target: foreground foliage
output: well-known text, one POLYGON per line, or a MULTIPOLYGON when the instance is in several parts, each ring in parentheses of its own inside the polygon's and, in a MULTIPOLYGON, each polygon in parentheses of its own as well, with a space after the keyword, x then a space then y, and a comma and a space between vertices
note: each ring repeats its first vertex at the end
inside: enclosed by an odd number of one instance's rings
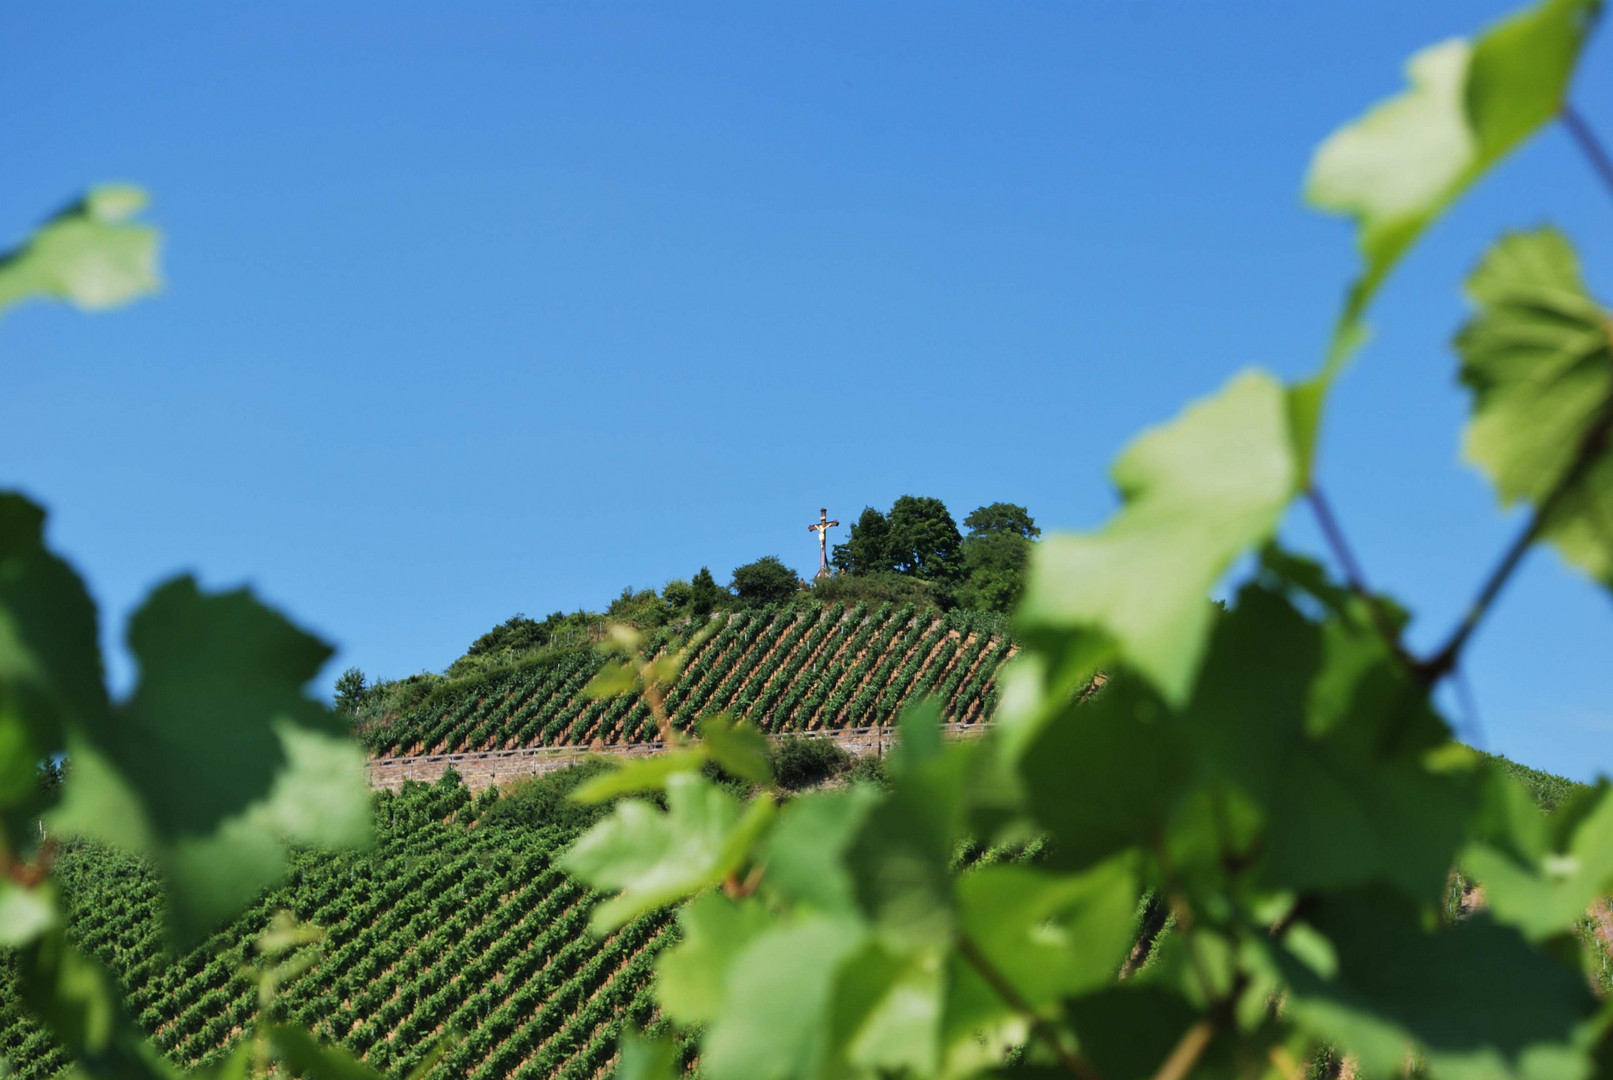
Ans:
MULTIPOLYGON (((1369 588, 1321 492, 1314 452, 1330 387, 1361 338, 1365 310, 1404 251, 1483 173, 1564 109, 1564 95, 1596 5, 1549 0, 1466 40, 1439 44, 1411 60, 1409 90, 1328 139, 1316 156, 1307 189, 1318 206, 1354 215, 1364 260, 1318 375, 1294 386, 1254 371, 1133 442, 1113 467, 1123 506, 1098 532, 1049 538, 1036 547, 994 731, 985 739, 943 743, 933 709, 908 713, 886 791, 860 787, 813 793, 780 806, 772 788, 745 805, 695 771, 703 759, 744 757, 725 726, 655 770, 630 765, 598 792, 657 791, 665 805, 630 798, 580 840, 564 864, 617 896, 594 916, 602 932, 678 899, 682 941, 660 960, 657 997, 669 1018, 699 1035, 701 1075, 711 1080, 868 1076, 1076 1075, 1084 1080, 1217 1076, 1299 1078, 1312 1064, 1374 1077, 1409 1072, 1470 1080, 1592 1077, 1613 1067, 1612 1015, 1590 990, 1603 957, 1583 950, 1586 910, 1613 885, 1613 789, 1550 791, 1556 809, 1542 813, 1517 770, 1456 743, 1431 697, 1526 551, 1546 541, 1600 586, 1613 585, 1613 316, 1589 296, 1568 241, 1549 228, 1506 236, 1483 258, 1468 285, 1476 313, 1457 339, 1461 379, 1474 393, 1466 453, 1530 519, 1441 647, 1418 656, 1403 643, 1404 609, 1369 588), (959 871, 950 855, 969 838, 1003 839, 1045 836, 1042 861, 959 871), (1316 513, 1342 576, 1278 544, 1277 529, 1295 502, 1316 513), (1172 929, 1146 964, 1135 963, 1136 912, 1151 893, 1172 929), (1449 903, 1458 872, 1481 885, 1486 906, 1449 903), (1224 610, 1205 596, 1235 566, 1239 570, 1224 610)), ((636 1076, 669 1076, 667 1053, 651 1041, 630 1048, 636 1076)))

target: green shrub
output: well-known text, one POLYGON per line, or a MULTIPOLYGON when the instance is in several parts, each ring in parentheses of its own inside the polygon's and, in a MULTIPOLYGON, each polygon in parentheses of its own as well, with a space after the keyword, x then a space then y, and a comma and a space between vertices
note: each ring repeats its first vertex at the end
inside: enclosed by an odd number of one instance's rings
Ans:
POLYGON ((585 781, 610 769, 612 765, 602 760, 594 759, 543 775, 515 781, 501 790, 499 799, 480 814, 480 823, 487 826, 514 825, 535 828, 554 826, 582 828, 591 825, 609 809, 608 805, 582 805, 569 800, 570 793, 585 781))
POLYGON ((811 786, 847 771, 853 765, 852 756, 830 739, 793 736, 786 736, 775 743, 771 753, 772 766, 777 783, 783 788, 795 790, 811 786))

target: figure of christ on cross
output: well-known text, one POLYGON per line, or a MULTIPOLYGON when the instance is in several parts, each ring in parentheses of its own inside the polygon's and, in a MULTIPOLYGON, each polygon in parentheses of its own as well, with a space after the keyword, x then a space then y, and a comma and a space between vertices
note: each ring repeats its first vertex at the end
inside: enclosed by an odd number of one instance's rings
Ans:
POLYGON ((820 568, 815 577, 821 578, 828 577, 830 573, 827 557, 827 528, 836 527, 840 524, 837 520, 832 521, 827 519, 827 508, 820 508, 820 522, 808 526, 810 531, 818 531, 820 541, 820 568))

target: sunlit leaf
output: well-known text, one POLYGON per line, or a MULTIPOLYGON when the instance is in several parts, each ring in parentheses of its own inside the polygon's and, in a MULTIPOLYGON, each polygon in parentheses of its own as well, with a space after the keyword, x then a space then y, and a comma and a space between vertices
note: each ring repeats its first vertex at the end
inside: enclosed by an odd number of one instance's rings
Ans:
POLYGON ((1316 207, 1354 217, 1364 268, 1351 290, 1335 334, 1333 357, 1338 360, 1360 336, 1360 317, 1390 270, 1428 225, 1483 173, 1558 112, 1597 4, 1594 0, 1545 0, 1489 28, 1473 43, 1458 39, 1427 47, 1412 57, 1407 66, 1409 88, 1333 134, 1317 149, 1306 183, 1306 196, 1316 207))
POLYGON ((1201 658, 1212 609, 1205 595, 1238 555, 1270 538, 1295 490, 1297 471, 1289 434, 1285 390, 1270 377, 1253 373, 1240 376, 1214 397, 1193 406, 1168 425, 1145 434, 1125 450, 1114 466, 1114 478, 1125 505, 1099 533, 1045 539, 1036 548, 1020 618, 1032 632, 1057 629, 1096 634, 1112 641, 1122 660, 1155 683, 1168 702, 1185 701, 1201 658))
POLYGON ((711 1080, 781 1080, 788 1077, 817 1077, 830 1053, 827 1025, 834 984, 843 962, 861 946, 862 932, 856 923, 816 915, 793 925, 779 926, 751 940, 735 960, 728 984, 728 1007, 710 1026, 702 1043, 701 1074, 711 1080))
POLYGON ((1550 228, 1504 236, 1489 252, 1468 281, 1468 292, 1480 310, 1457 337, 1462 379, 1474 394, 1473 417, 1465 435, 1465 454, 1490 476, 1504 505, 1522 501, 1539 508, 1584 454, 1588 461, 1550 513, 1542 533, 1570 561, 1607 586, 1613 587, 1613 317, 1587 295, 1573 250, 1563 235, 1550 228))
POLYGON ((8 878, 0 878, 0 946, 13 948, 27 944, 60 924, 55 890, 49 883, 34 887, 28 887, 8 878))
POLYGON ((759 798, 743 811, 733 796, 694 773, 680 772, 665 780, 667 811, 663 813, 647 802, 631 799, 618 803, 612 815, 593 827, 562 858, 564 868, 602 889, 621 890, 619 895, 599 906, 592 917, 595 930, 609 930, 644 912, 692 894, 725 877, 745 860, 750 842, 772 814, 772 802, 759 798))
POLYGON ((128 185, 107 185, 93 189, 45 223, 21 246, 0 256, 0 311, 22 300, 35 297, 68 300, 84 310, 117 306, 157 290, 161 283, 157 260, 160 234, 153 227, 128 221, 148 202, 144 191, 128 185))

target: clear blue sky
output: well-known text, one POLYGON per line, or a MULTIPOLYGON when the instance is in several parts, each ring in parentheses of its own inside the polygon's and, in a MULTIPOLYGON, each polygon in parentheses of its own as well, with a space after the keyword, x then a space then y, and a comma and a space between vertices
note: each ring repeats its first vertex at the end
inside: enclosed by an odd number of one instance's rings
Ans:
MULTIPOLYGON (((1400 62, 1418 46, 1484 24, 1504 3, 696 5, 673 18, 666 5, 7 5, 0 13, 0 245, 90 182, 127 178, 154 191, 170 284, 160 299, 103 317, 35 304, 1 322, 0 484, 22 487, 51 507, 54 542, 76 560, 112 618, 107 640, 150 584, 186 568, 214 587, 246 582, 339 645, 338 661, 389 676, 444 667, 479 633, 512 613, 600 606, 618 591, 774 553, 809 573, 818 506, 845 520, 905 493, 941 496, 957 516, 994 499, 1024 503, 1050 529, 1095 526, 1114 504, 1104 469, 1124 439, 1253 364, 1290 376, 1314 367, 1354 261, 1345 224, 1303 210, 1297 192, 1311 149, 1331 128, 1400 86, 1400 62)), ((1375 313, 1376 338, 1337 394, 1321 476, 1374 581, 1415 606, 1418 641, 1440 637, 1515 528, 1456 452, 1464 407, 1446 342, 1464 314, 1457 282, 1499 229, 1553 220, 1572 232, 1601 295, 1613 298, 1613 202, 1555 129, 1496 174, 1403 266, 1375 313)), ((1532 557, 1471 651, 1484 746, 1580 778, 1613 768, 1613 604, 1544 553, 1532 557)), ((1575 98, 1613 139, 1613 43, 1593 44, 1575 98)), ((1311 523, 1296 512, 1291 539, 1312 544, 1311 523)))

